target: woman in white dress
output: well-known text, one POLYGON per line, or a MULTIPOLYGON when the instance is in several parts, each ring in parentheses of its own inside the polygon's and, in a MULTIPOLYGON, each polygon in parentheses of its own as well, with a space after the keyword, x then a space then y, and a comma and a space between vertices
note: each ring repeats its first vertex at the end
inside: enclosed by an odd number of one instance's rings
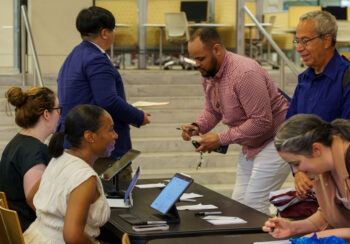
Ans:
POLYGON ((100 243, 93 238, 98 236, 100 232, 99 227, 105 224, 109 218, 110 214, 110 209, 103 190, 101 181, 96 173, 93 169, 93 165, 96 159, 100 157, 108 157, 114 148, 115 140, 118 136, 113 128, 113 121, 109 113, 99 107, 92 105, 79 105, 71 110, 68 114, 65 120, 65 131, 54 135, 49 144, 49 151, 53 157, 43 175, 40 182, 37 185, 38 189, 33 202, 36 209, 37 218, 23 235, 26 243, 44 244, 83 243, 100 243), (70 143, 71 149, 64 151, 63 146, 64 137, 70 143))

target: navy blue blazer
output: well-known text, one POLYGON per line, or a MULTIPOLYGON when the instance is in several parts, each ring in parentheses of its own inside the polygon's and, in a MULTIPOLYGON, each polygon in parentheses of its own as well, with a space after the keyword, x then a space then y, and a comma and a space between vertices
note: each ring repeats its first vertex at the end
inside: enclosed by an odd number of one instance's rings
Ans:
POLYGON ((127 103, 123 83, 120 74, 112 64, 109 58, 96 47, 93 43, 84 40, 77 46, 73 50, 66 59, 59 72, 58 79, 58 95, 59 103, 62 108, 62 113, 58 122, 57 131, 64 131, 64 119, 71 108, 81 104, 91 104, 99 106, 103 108, 111 114, 114 122, 114 128, 119 137, 116 140, 115 150, 111 153, 111 158, 117 159, 127 152, 131 148, 130 131, 129 124, 140 127, 144 119, 144 115, 142 111, 134 107, 127 103))

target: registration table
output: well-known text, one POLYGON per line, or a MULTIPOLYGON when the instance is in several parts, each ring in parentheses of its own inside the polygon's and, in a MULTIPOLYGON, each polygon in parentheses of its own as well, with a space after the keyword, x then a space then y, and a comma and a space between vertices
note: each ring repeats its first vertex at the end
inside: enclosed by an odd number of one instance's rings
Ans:
MULTIPOLYGON (((112 208, 109 222, 104 227, 115 236, 119 238, 126 232, 129 236, 132 243, 145 243, 150 240, 154 239, 190 237, 206 235, 222 235, 231 234, 238 235, 252 233, 262 233, 261 229, 268 216, 233 200, 196 183, 193 183, 186 192, 189 193, 195 193, 203 195, 202 199, 198 197, 196 202, 177 202, 176 206, 196 204, 200 203, 205 204, 213 204, 219 208, 216 210, 206 210, 209 211, 222 211, 222 216, 232 216, 241 218, 247 221, 247 224, 224 225, 213 225, 195 215, 196 211, 184 210, 178 211, 180 216, 180 224, 169 224, 169 230, 162 231, 137 232, 132 229, 132 225, 122 219, 119 214, 131 213, 147 221, 152 219, 158 213, 150 207, 151 203, 162 190, 158 188, 146 189, 133 188, 133 198, 134 206, 128 209, 112 208)), ((137 184, 150 183, 158 183, 162 180, 139 180, 137 184)))
POLYGON ((147 244, 180 244, 178 243, 185 244, 205 244, 209 243, 224 244, 232 244, 236 243, 243 244, 252 244, 256 242, 263 242, 281 240, 273 238, 270 234, 265 233, 258 234, 248 234, 226 235, 213 235, 207 236, 189 237, 175 238, 157 239, 147 242, 147 244))

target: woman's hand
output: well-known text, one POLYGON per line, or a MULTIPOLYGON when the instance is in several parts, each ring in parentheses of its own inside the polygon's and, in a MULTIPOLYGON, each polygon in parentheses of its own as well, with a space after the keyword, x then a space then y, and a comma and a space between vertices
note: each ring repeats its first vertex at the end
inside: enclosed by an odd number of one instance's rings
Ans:
POLYGON ((293 234, 292 231, 292 225, 290 221, 279 218, 270 218, 269 220, 265 222, 265 224, 262 229, 263 229, 263 231, 267 232, 275 238, 282 238, 287 237, 293 234))
POLYGON ((311 181, 307 175, 305 173, 301 172, 297 172, 295 175, 295 179, 296 197, 297 195, 298 199, 303 200, 307 198, 307 193, 312 191, 313 185, 311 181))

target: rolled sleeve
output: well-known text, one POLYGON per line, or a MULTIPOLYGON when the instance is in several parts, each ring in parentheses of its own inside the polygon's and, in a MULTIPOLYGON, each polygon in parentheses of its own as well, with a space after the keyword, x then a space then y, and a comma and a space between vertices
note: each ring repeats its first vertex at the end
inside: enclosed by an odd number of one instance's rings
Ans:
POLYGON ((306 219, 307 220, 311 221, 318 229, 320 231, 325 230, 329 225, 325 217, 322 212, 321 208, 319 208, 316 213, 315 213, 311 216, 306 219))

